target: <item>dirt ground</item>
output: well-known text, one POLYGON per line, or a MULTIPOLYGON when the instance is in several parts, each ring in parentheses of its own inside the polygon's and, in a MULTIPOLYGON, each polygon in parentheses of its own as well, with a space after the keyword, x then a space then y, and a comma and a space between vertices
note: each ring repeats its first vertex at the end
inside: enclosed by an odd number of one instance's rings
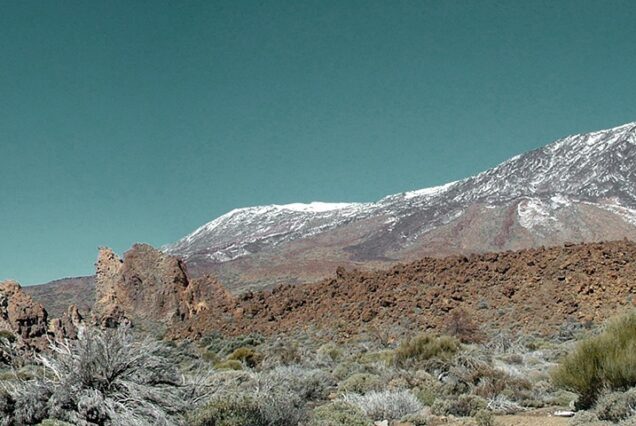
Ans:
MULTIPOLYGON (((567 426, 569 422, 569 418, 560 417, 556 417, 552 414, 556 409, 541 409, 522 414, 514 415, 496 416, 495 418, 497 426, 567 426)), ((455 419, 443 424, 453 426, 469 426, 474 424, 473 420, 461 419, 455 419)))
POLYGON ((545 415, 541 416, 519 415, 512 416, 497 416, 496 419, 497 425, 506 426, 543 426, 541 425, 550 426, 565 426, 569 423, 567 418, 545 415))

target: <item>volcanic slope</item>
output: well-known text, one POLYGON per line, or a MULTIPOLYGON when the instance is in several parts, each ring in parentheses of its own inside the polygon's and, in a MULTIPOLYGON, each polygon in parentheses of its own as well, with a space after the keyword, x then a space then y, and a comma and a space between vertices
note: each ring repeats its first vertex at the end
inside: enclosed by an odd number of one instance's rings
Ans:
POLYGON ((184 258, 193 275, 213 274, 233 292, 270 287, 280 283, 305 283, 326 277, 339 265, 363 268, 384 268, 401 261, 415 260, 424 256, 439 256, 509 250, 561 244, 568 241, 589 242, 625 238, 636 239, 636 122, 610 129, 566 137, 542 148, 515 157, 479 175, 438 187, 392 195, 373 203, 317 203, 261 206, 235 210, 201 227, 188 236, 163 248, 169 253, 184 258))

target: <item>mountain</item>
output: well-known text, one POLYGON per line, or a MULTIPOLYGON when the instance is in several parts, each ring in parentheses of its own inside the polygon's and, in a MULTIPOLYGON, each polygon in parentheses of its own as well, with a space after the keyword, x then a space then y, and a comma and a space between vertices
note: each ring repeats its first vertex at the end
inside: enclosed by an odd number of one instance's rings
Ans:
MULTIPOLYGON (((561 244, 565 242, 589 242, 627 238, 636 240, 636 122, 610 129, 566 137, 544 147, 515 157, 490 170, 466 179, 441 186, 388 196, 374 203, 319 203, 260 206, 234 210, 204 225, 180 240, 162 248, 165 252, 183 258, 192 277, 213 274, 232 292, 270 288, 277 284, 292 284, 314 282, 332 275, 337 267, 376 269, 429 256, 441 257, 449 255, 504 251, 561 244)), ((95 277, 82 277, 60 280, 42 285, 25 287, 24 291, 43 303, 51 314, 60 316, 71 302, 86 310, 95 302, 95 277)))
POLYGON ((223 284, 235 292, 273 286, 280 283, 302 283, 314 281, 329 275, 340 265, 363 268, 378 268, 423 257, 511 250, 568 242, 611 240, 625 238, 636 239, 636 122, 611 129, 566 137, 544 147, 515 157, 481 174, 442 186, 388 196, 374 203, 318 203, 260 206, 234 210, 199 228, 184 238, 163 248, 167 253, 184 258, 192 275, 215 274, 223 284))

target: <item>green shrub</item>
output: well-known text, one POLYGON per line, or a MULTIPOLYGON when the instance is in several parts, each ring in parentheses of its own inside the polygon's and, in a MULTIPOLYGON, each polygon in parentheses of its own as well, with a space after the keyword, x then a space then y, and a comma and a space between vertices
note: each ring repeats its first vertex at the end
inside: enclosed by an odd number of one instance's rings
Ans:
POLYGON ((366 373, 356 373, 349 377, 338 386, 338 390, 341 392, 349 392, 363 394, 376 390, 379 390, 383 387, 384 383, 379 376, 366 373))
POLYGON ((196 411, 188 419, 187 425, 200 426, 296 426, 306 419, 305 411, 299 398, 283 389, 277 390, 271 388, 249 393, 226 393, 218 396, 196 411))
POLYGON ((577 408, 588 408, 593 405, 602 390, 606 389, 612 391, 625 390, 636 385, 636 311, 610 322, 602 334, 584 340, 578 344, 574 352, 567 356, 552 374, 553 381, 557 386, 578 393, 577 408))
POLYGON ((460 348, 460 343, 456 338, 448 336, 441 336, 422 335, 408 340, 401 343, 395 352, 395 362, 401 366, 413 362, 418 362, 427 361, 433 359, 438 359, 444 361, 449 360, 460 348))
POLYGON ((369 366, 361 364, 355 361, 346 360, 341 362, 334 368, 333 373, 334 377, 339 380, 343 380, 349 377, 354 374, 359 373, 364 373, 370 371, 369 366))
POLYGON ((415 393, 416 396, 423 405, 431 407, 436 400, 438 395, 438 391, 434 388, 430 387, 425 388, 421 389, 415 393))
POLYGON ((333 362, 340 360, 343 356, 343 352, 341 348, 336 344, 331 342, 326 344, 325 344, 318 349, 317 354, 326 358, 333 362))
POLYGON ((230 361, 235 360, 240 362, 248 367, 253 368, 255 367, 262 361, 263 357, 260 353, 256 352, 254 349, 246 347, 242 347, 235 350, 226 358, 230 361))
POLYGON ((10 343, 14 343, 16 340, 17 339, 15 335, 11 331, 7 330, 0 330, 0 339, 2 339, 6 340, 10 343))
POLYGON ((475 423, 476 421, 477 426, 495 426, 495 420, 494 416, 492 412, 487 410, 481 409, 475 413, 474 417, 475 423))
POLYGON ((210 402, 190 416, 187 423, 193 426, 242 426, 246 425, 261 426, 267 426, 268 424, 261 412, 260 406, 255 399, 244 395, 233 395, 222 399, 220 398, 210 402))
POLYGON ((309 426, 370 426, 374 424, 369 418, 365 416, 361 409, 343 401, 335 401, 318 407, 313 410, 309 424, 309 426))
POLYGON ((243 369, 243 365, 240 361, 236 360, 225 360, 214 364, 214 368, 221 370, 241 370, 243 369))

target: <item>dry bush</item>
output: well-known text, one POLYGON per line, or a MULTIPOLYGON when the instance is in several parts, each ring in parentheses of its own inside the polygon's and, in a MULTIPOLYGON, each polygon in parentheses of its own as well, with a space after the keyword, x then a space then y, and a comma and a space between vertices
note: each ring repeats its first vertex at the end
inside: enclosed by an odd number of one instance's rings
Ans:
POLYGON ((6 382, 4 388, 13 404, 3 415, 17 424, 33 424, 48 418, 61 420, 80 425, 85 424, 120 425, 179 424, 183 412, 205 394, 205 386, 200 383, 189 382, 179 374, 171 360, 163 356, 163 348, 160 342, 147 339, 137 340, 126 326, 112 330, 102 330, 95 328, 81 328, 77 341, 52 341, 50 353, 38 354, 38 360, 43 372, 33 380, 6 382))
POLYGON ((363 395, 351 393, 345 393, 342 398, 346 402, 360 408, 365 415, 373 420, 395 420, 400 419, 405 415, 414 413, 420 411, 423 407, 419 401, 411 392, 404 390, 398 391, 384 391, 378 392, 374 391, 363 395))
POLYGON ((606 420, 614 422, 618 422, 629 418, 636 415, 636 388, 633 388, 625 392, 613 392, 600 396, 597 401, 594 410, 600 420, 606 420))
POLYGON ((485 337, 478 324, 467 310, 462 308, 458 308, 453 310, 452 310, 445 320, 443 325, 445 333, 458 339, 463 343, 479 343, 483 341, 485 337))

